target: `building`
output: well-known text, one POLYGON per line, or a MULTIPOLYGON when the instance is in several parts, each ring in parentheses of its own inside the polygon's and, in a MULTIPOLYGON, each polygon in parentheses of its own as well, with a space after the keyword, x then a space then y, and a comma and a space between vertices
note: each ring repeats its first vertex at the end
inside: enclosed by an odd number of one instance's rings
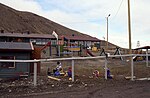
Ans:
MULTIPOLYGON (((0 59, 11 60, 31 60, 32 58, 32 53, 34 50, 32 43, 28 43, 12 42, 0 42, 0 59)), ((8 62, 0 62, 0 75, 1 79, 3 77, 7 78, 5 77, 16 77, 25 75, 29 75, 31 72, 32 64, 28 63, 24 63, 8 62)))
MULTIPOLYGON (((26 42, 24 43, 29 42, 27 43, 32 42, 34 47, 35 57, 37 57, 39 57, 35 59, 44 58, 49 58, 53 57, 58 56, 58 52, 59 50, 58 46, 62 46, 60 47, 66 46, 70 46, 71 48, 71 44, 76 44, 77 46, 81 46, 83 47, 79 47, 81 52, 84 46, 85 47, 92 47, 97 43, 96 47, 100 48, 100 40, 94 37, 92 37, 88 35, 84 34, 78 35, 74 34, 70 35, 58 35, 55 31, 55 36, 50 34, 31 34, 30 32, 22 33, 7 33, 3 31, 3 33, 1 30, 0 37, 0 42, 26 42), (56 39, 56 34, 59 37, 57 38, 56 39), (49 43, 50 41, 50 45, 46 45, 49 43), (40 51, 40 55, 39 53, 40 51), (46 46, 48 47, 45 47, 46 46), (38 56, 37 55, 38 53, 38 56)), ((60 52, 63 52, 62 47, 60 52)))
MULTIPOLYGON (((32 34, 28 32, 26 33, 8 33, 0 31, 0 59, 14 60, 29 60, 34 59, 49 58, 53 57, 58 56, 58 51, 61 50, 57 47, 60 46, 60 47, 69 46, 70 48, 71 49, 66 51, 69 52, 67 51, 75 52, 79 52, 83 51, 83 48, 80 47, 74 48, 75 47, 70 45, 74 44, 72 45, 82 46, 86 48, 88 46, 92 46, 94 42, 95 43, 100 43, 100 40, 96 38, 86 35, 79 36, 75 35, 70 36, 64 35, 58 35, 59 37, 57 38, 54 36, 50 34, 32 34)), ((0 77, 17 77, 23 75, 29 75, 33 73, 33 68, 34 70, 33 64, 27 63, 18 63, 12 62, 14 63, 6 62, 0 62, 0 77)), ((40 63, 38 63, 38 73, 40 73, 40 63)))
MULTIPOLYGON (((39 55, 38 58, 38 59, 43 58, 47 58, 51 56, 51 52, 50 47, 45 47, 46 48, 46 52, 48 52, 44 55, 41 54, 43 53, 42 50, 40 51, 41 47, 42 49, 47 43, 51 42, 51 45, 54 45, 55 47, 56 43, 56 38, 53 36, 49 34, 30 34, 29 32, 25 33, 7 33, 1 32, 0 35, 0 42, 19 42, 28 43, 32 42, 34 47, 34 52, 38 53, 36 51, 41 52, 40 57, 39 55), (44 56, 46 55, 47 57, 44 56)), ((35 56, 36 58, 37 56, 37 55, 35 56)))

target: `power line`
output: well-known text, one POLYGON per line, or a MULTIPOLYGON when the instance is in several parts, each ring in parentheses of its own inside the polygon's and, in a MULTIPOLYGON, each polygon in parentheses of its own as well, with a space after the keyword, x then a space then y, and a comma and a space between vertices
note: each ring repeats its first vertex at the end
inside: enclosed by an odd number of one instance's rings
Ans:
POLYGON ((82 23, 86 23, 93 22, 93 23, 98 21, 98 18, 97 20, 95 19, 96 20, 92 20, 80 21, 74 21, 68 22, 60 21, 61 23, 70 24, 75 24, 82 23))
MULTIPOLYGON (((90 22, 94 22, 93 23, 98 21, 100 19, 92 18, 86 18, 86 20, 84 21, 69 21, 71 22, 60 21, 60 23, 65 24, 76 24, 81 23, 85 24, 90 22)), ((113 17, 113 19, 117 16, 120 10, 123 3, 123 0, 120 2, 118 9, 117 10, 117 11, 113 17)), ((85 18, 84 17, 84 19, 85 19, 85 18)), ((76 18, 76 20, 77 20, 77 19, 76 18)))
POLYGON ((123 1, 123 0, 121 2, 115 15, 113 18, 115 18, 118 14, 122 5, 123 1))

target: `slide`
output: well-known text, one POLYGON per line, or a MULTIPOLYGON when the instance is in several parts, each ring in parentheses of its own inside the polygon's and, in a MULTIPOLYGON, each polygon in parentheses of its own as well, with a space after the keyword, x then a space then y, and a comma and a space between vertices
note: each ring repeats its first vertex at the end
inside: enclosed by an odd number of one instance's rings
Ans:
POLYGON ((133 59, 133 61, 143 61, 145 59, 141 56, 134 56, 133 59))
POLYGON ((90 56, 94 57, 94 56, 87 48, 87 52, 90 56))

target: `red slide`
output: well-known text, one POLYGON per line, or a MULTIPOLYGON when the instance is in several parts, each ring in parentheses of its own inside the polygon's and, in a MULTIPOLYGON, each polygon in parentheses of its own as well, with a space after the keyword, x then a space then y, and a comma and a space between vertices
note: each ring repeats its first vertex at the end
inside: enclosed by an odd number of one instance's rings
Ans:
POLYGON ((94 57, 94 56, 87 48, 87 52, 90 56, 94 57))

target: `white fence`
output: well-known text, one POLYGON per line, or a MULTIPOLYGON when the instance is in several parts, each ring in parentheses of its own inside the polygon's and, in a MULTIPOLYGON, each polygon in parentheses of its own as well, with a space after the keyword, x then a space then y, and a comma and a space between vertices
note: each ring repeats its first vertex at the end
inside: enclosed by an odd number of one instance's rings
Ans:
POLYGON ((105 78, 107 81, 107 58, 120 57, 131 57, 131 78, 132 82, 134 80, 133 76, 134 78, 134 67, 133 67, 134 65, 132 57, 135 56, 146 56, 146 66, 149 67, 150 67, 148 64, 148 56, 150 56, 150 54, 129 54, 125 55, 112 55, 104 56, 90 57, 78 57, 64 58, 47 59, 41 59, 35 60, 37 59, 33 60, 4 60, 0 59, 0 62, 23 62, 34 63, 34 74, 33 83, 35 87, 37 84, 37 63, 40 62, 45 62, 56 61, 71 60, 72 62, 72 82, 74 82, 74 66, 75 68, 74 64, 75 60, 80 60, 95 59, 105 59, 105 69, 104 67, 105 71, 105 78))

